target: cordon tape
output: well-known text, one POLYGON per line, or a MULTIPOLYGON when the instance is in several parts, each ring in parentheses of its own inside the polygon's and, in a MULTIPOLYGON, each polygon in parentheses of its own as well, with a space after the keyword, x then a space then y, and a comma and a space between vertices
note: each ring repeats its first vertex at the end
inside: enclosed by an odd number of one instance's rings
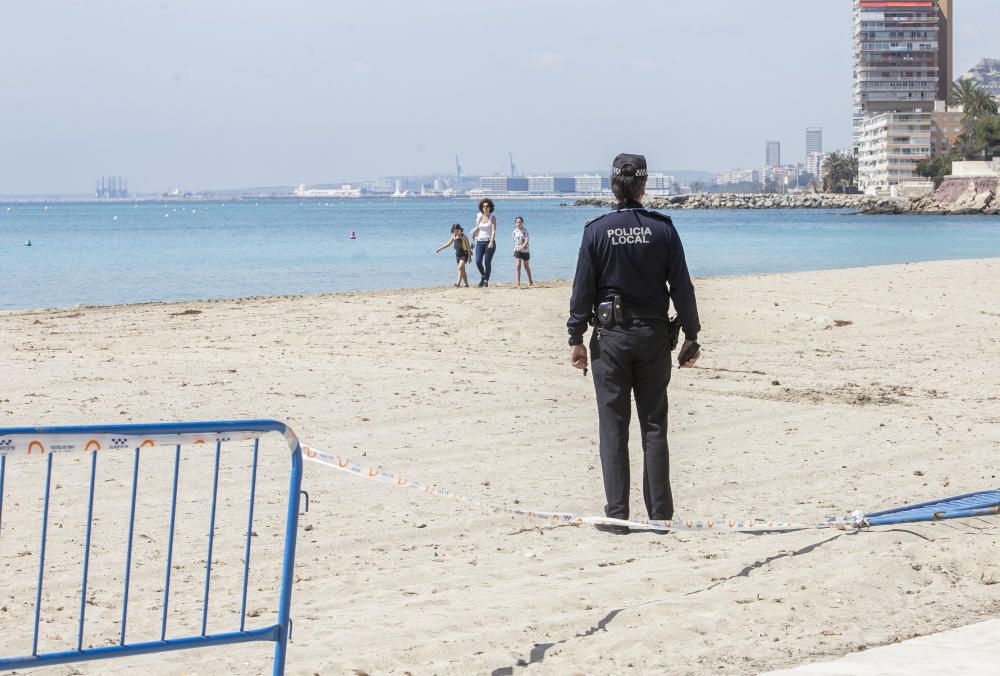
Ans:
MULTIPOLYGON (((434 496, 453 499, 492 513, 505 514, 556 524, 570 525, 601 524, 626 526, 637 530, 737 532, 751 533, 784 532, 817 529, 855 530, 867 526, 864 514, 858 510, 845 517, 830 518, 819 522, 797 522, 759 519, 707 518, 664 521, 636 521, 570 513, 495 506, 433 485, 417 482, 374 466, 365 466, 346 457, 333 455, 302 443, 303 455, 307 460, 360 477, 434 496)), ((62 454, 98 451, 116 451, 153 446, 216 444, 234 441, 246 441, 262 437, 262 432, 244 431, 232 433, 204 434, 162 434, 137 437, 133 436, 100 434, 86 440, 78 436, 46 435, 0 439, 0 455, 44 455, 48 453, 62 454)))
POLYGON ((848 516, 811 523, 753 519, 709 518, 662 521, 653 520, 645 521, 620 520, 599 516, 495 506, 452 492, 434 485, 412 481, 394 473, 372 466, 365 466, 346 457, 336 456, 303 444, 303 455, 307 460, 360 477, 434 496, 448 498, 469 504, 488 512, 507 514, 556 524, 573 525, 595 524, 620 525, 639 530, 739 532, 750 533, 785 532, 818 529, 856 530, 864 526, 864 515, 858 510, 848 516))

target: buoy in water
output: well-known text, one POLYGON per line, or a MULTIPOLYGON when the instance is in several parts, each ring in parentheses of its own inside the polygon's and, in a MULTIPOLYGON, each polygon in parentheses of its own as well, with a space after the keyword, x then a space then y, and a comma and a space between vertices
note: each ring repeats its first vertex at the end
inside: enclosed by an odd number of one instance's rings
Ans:
POLYGON ((25 244, 23 245, 28 247, 32 246, 32 244, 30 240, 26 240, 25 244))
POLYGON ((351 231, 349 237, 349 239, 353 240, 357 239, 357 235, 355 231, 351 231))

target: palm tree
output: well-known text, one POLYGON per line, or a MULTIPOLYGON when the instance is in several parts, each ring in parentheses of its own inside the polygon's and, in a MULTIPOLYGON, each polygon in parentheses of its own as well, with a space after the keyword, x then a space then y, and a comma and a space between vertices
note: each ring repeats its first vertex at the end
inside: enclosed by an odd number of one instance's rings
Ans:
POLYGON ((965 110, 974 119, 979 119, 997 114, 998 110, 997 102, 989 92, 984 87, 979 86, 973 93, 965 110))
POLYGON ((824 192, 835 192, 837 183, 836 178, 838 172, 839 154, 833 152, 824 159, 822 167, 822 183, 824 192))
POLYGON ((858 159, 853 155, 834 153, 827 157, 823 164, 823 188, 825 192, 854 192, 857 183, 858 169, 858 159))
POLYGON ((964 117, 966 123, 979 119, 985 116, 997 114, 998 107, 996 101, 989 92, 976 80, 959 79, 953 83, 950 103, 957 103, 962 105, 964 109, 964 117))
POLYGON ((975 92, 980 86, 977 81, 968 79, 960 79, 953 82, 951 93, 948 103, 952 105, 960 104, 968 110, 968 105, 972 98, 975 92))
POLYGON ((859 164, 858 157, 852 154, 847 156, 847 161, 845 167, 848 191, 846 192, 856 193, 857 189, 859 173, 859 164))

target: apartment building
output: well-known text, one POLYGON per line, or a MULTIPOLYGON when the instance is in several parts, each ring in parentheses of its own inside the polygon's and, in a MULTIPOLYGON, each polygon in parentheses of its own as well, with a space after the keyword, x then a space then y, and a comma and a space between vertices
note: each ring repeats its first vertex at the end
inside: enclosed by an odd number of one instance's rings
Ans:
POLYGON ((760 182, 760 172, 752 169, 735 169, 718 172, 713 175, 713 184, 717 186, 721 186, 741 184, 751 184, 758 185, 760 182))
POLYGON ((858 138, 859 187, 867 194, 875 194, 889 192, 901 183, 914 177, 917 163, 931 156, 931 143, 933 121, 931 112, 886 112, 865 116, 858 138))

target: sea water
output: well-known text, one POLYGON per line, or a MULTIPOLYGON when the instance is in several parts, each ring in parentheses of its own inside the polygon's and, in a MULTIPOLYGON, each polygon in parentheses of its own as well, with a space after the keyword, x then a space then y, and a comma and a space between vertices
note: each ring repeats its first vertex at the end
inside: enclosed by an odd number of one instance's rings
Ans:
MULTIPOLYGON (((172 300, 203 299, 449 285, 454 281, 455 261, 452 248, 435 255, 435 249, 448 241, 452 223, 460 223, 470 235, 476 216, 476 202, 466 199, 412 199, 203 202, 199 201, 0 204, 0 306, 1 310, 172 300)), ((1000 256, 1000 217, 865 216, 836 210, 671 210, 694 276, 787 272, 921 261, 1000 256)), ((496 200, 498 229, 492 283, 513 281, 512 234, 514 217, 522 215, 530 235, 531 266, 536 280, 572 279, 584 223, 604 212, 599 208, 563 206, 556 200, 496 200)), ((479 275, 473 263, 468 270, 471 285, 478 283, 479 275)))

